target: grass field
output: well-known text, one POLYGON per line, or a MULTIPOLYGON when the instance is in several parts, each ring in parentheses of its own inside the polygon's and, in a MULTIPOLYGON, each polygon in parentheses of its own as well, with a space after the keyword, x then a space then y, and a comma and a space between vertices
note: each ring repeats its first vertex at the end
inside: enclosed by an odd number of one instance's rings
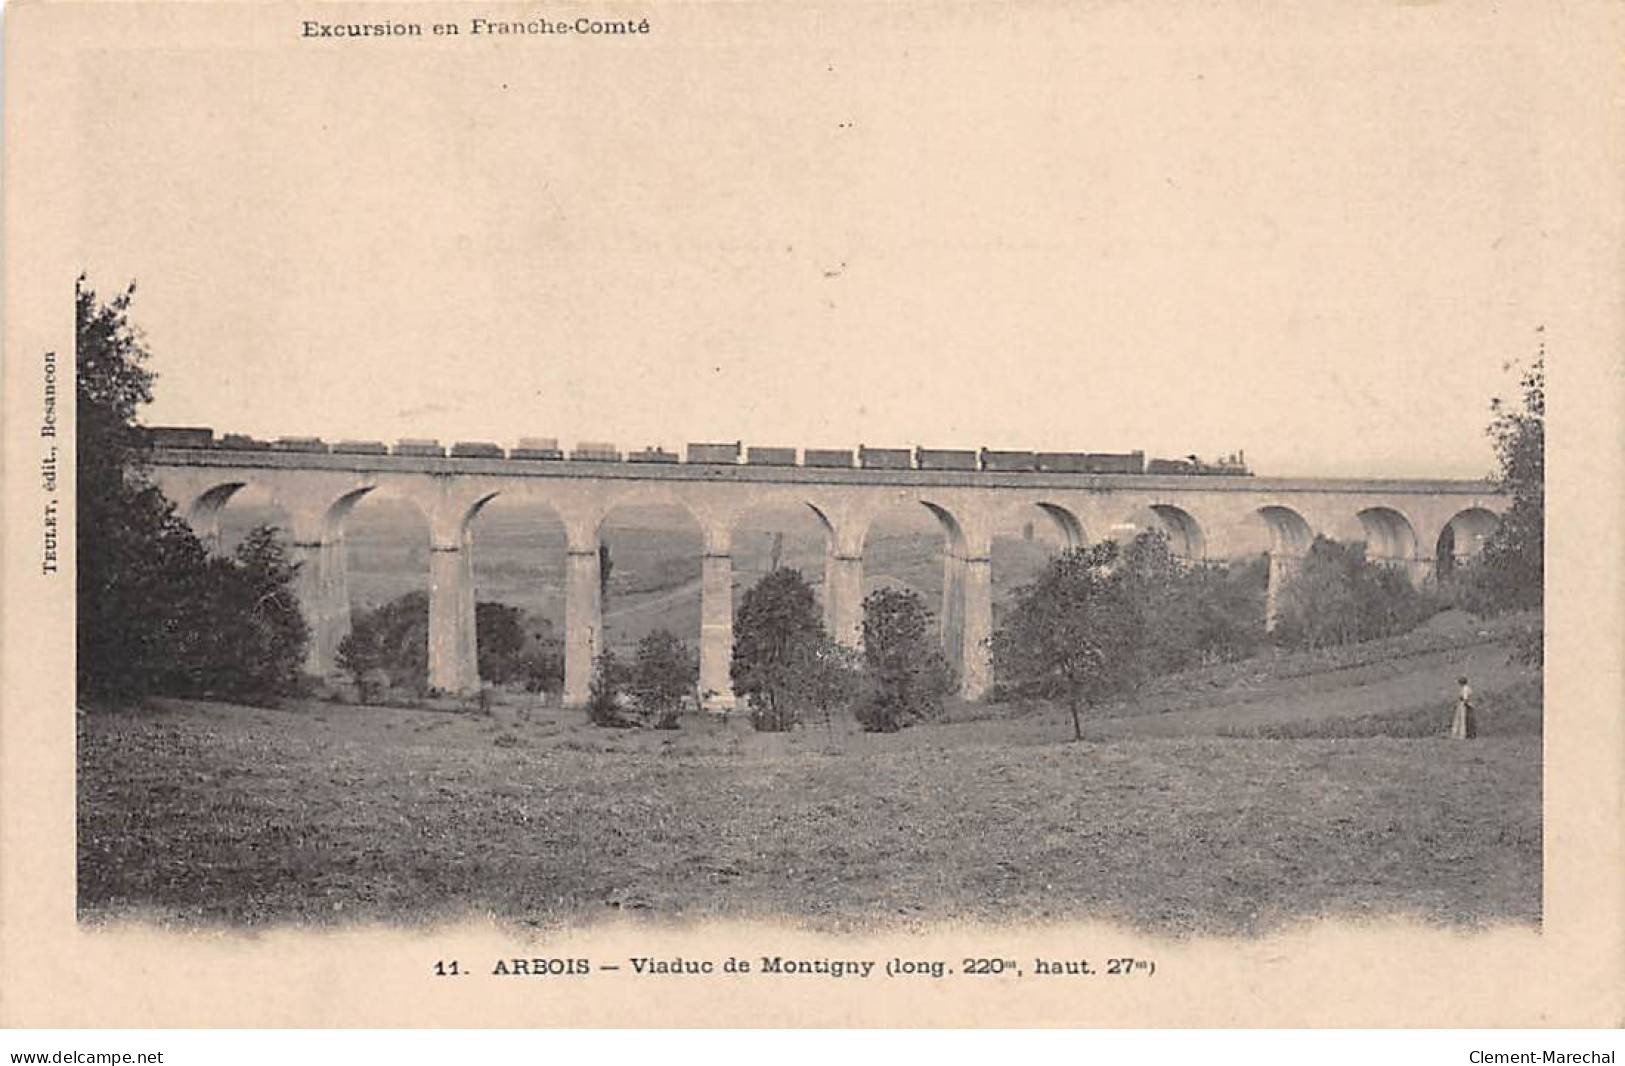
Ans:
POLYGON ((548 927, 630 912, 658 919, 786 917, 823 930, 948 921, 1106 918, 1165 933, 1253 933, 1320 916, 1399 917, 1462 925, 1539 922, 1541 901, 1541 699, 1536 678, 1505 664, 1505 648, 1470 633, 1332 662, 1286 655, 1172 679, 1090 721, 1086 743, 1067 743, 1070 727, 1054 709, 955 705, 947 719, 890 736, 861 734, 844 720, 785 735, 754 734, 742 720, 687 719, 678 733, 596 730, 577 712, 512 704, 489 715, 307 703, 272 710, 200 702, 80 716, 80 907, 87 920, 132 917, 200 925, 442 920, 477 914, 548 927), (1452 679, 1469 662, 1485 709, 1485 738, 1465 744, 1442 739, 1452 679))

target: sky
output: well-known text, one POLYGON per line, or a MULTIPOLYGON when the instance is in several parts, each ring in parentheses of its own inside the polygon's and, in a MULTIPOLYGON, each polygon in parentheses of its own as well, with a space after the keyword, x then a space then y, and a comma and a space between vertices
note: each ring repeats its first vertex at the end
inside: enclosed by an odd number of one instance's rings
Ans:
POLYGON ((648 37, 612 40, 300 42, 290 26, 244 32, 213 47, 105 54, 80 95, 82 262, 100 291, 138 282, 134 308, 159 378, 146 420, 277 437, 612 440, 627 448, 717 440, 768 445, 994 447, 1216 455, 1242 449, 1259 474, 1480 477, 1494 468, 1485 430, 1491 397, 1516 393, 1516 360, 1532 357, 1544 312, 1542 194, 1551 163, 1517 37, 1488 17, 1409 6, 1308 19, 1215 14, 1189 25, 1170 8, 835 5, 655 8, 648 37))

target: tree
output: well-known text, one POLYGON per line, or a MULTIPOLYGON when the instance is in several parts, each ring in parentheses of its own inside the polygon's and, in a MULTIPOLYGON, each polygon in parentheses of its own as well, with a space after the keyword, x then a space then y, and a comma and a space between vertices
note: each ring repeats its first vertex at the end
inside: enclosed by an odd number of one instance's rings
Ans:
POLYGON ((290 563, 274 528, 261 525, 250 532, 231 560, 213 559, 208 570, 210 649, 206 687, 209 692, 249 701, 297 693, 305 685, 302 668, 309 631, 292 586, 298 565, 290 563))
POLYGON ((1368 561, 1362 544, 1344 544, 1318 535, 1298 568, 1281 590, 1277 636, 1285 644, 1311 648, 1370 640, 1405 632, 1416 626, 1428 613, 1428 604, 1400 570, 1368 561))
POLYGON ((993 637, 995 668, 1005 686, 1017 695, 1063 702, 1071 714, 1075 741, 1084 739, 1081 725, 1084 708, 1132 689, 1143 675, 1144 608, 1121 564, 1116 544, 1108 542, 1085 549, 1072 549, 1054 558, 1038 580, 1017 590, 1012 605, 993 637))
POLYGON ((1544 352, 1543 348, 1521 378, 1522 404, 1517 409, 1498 397, 1491 402, 1492 419, 1487 431, 1493 442, 1499 467, 1495 480, 1498 488, 1511 496, 1511 503, 1466 576, 1466 605, 1476 613, 1487 614, 1540 607, 1544 599, 1544 352))
POLYGON ((142 439, 135 420, 139 408, 151 401, 154 376, 144 365, 151 356, 144 339, 127 314, 135 292, 135 284, 103 303, 81 274, 76 287, 76 361, 77 443, 76 469, 80 514, 96 515, 118 506, 140 466, 142 439))
POLYGON ((1358 639, 1359 629, 1355 599, 1357 572, 1364 562, 1362 553, 1318 535, 1304 557, 1283 584, 1278 598, 1276 636, 1284 644, 1312 649, 1322 646, 1349 643, 1358 639))
POLYGON ((522 677, 524 672, 523 655, 527 642, 523 611, 517 607, 495 602, 477 602, 476 607, 476 636, 478 675, 484 681, 494 684, 506 684, 522 677))
POLYGON ((1143 621, 1142 667, 1149 674, 1168 673, 1196 665, 1242 658, 1256 649, 1262 641, 1265 589, 1264 576, 1246 568, 1231 569, 1223 564, 1183 561, 1174 556, 1165 533, 1156 530, 1139 533, 1112 563, 1116 577, 1137 606, 1143 621))
POLYGON ((134 285, 103 303, 81 276, 76 292, 77 514, 77 678, 81 692, 118 703, 138 701, 151 694, 219 694, 259 700, 297 691, 308 634, 291 588, 295 571, 269 529, 255 530, 234 559, 212 559, 174 507, 147 478, 137 412, 152 399, 153 374, 144 367, 150 353, 128 314, 134 285))
POLYGON ((1192 567, 1184 577, 1182 594, 1165 617, 1149 619, 1147 624, 1159 632, 1168 633, 1163 646, 1178 644, 1179 655, 1167 669, 1177 669, 1192 665, 1234 661, 1255 653, 1264 642, 1267 569, 1259 576, 1251 566, 1234 567, 1205 563, 1192 567))
POLYGON ((80 505, 77 536, 77 680, 82 693, 107 699, 116 704, 139 702, 150 694, 201 689, 209 635, 207 631, 206 551, 154 488, 122 487, 98 506, 80 505))
POLYGON ((881 588, 864 598, 861 648, 866 681, 855 710, 860 723, 870 732, 895 732, 914 721, 940 715, 944 696, 952 689, 953 677, 942 651, 932 634, 933 618, 918 594, 909 589, 881 588))
POLYGON ((339 642, 336 655, 337 666, 350 675, 356 687, 358 700, 363 704, 371 702, 380 681, 387 683, 388 676, 384 669, 385 661, 381 638, 375 615, 368 613, 353 620, 351 631, 339 642))
POLYGON ((639 643, 628 686, 630 694, 636 699, 640 710, 653 717, 655 728, 672 729, 678 728, 678 715, 683 698, 692 692, 697 683, 699 670, 697 657, 691 648, 666 629, 659 629, 645 636, 639 643))
POLYGON ((527 692, 556 692, 562 689, 564 678, 564 643, 553 631, 551 622, 545 618, 527 615, 528 627, 525 644, 519 656, 520 678, 527 692))
POLYGON ((1145 645, 1141 650, 1144 666, 1154 672, 1174 670, 1188 664, 1197 654, 1192 647, 1193 635, 1188 630, 1193 619, 1191 597, 1193 590, 1188 571, 1173 554, 1166 534, 1159 530, 1139 533, 1114 560, 1115 575, 1125 594, 1134 601, 1145 621, 1144 629, 1145 645))
POLYGON ((746 593, 735 615, 733 653, 729 672, 735 693, 750 702, 753 726, 764 731, 787 731, 799 721, 800 707, 795 694, 804 681, 801 675, 825 637, 812 589, 798 570, 782 568, 771 571, 746 593))
POLYGON ((121 702, 140 700, 165 683, 185 679, 189 671, 175 662, 202 642, 202 628, 185 624, 197 607, 206 553, 163 497, 140 479, 135 413, 151 399, 152 374, 143 365, 150 355, 127 314, 134 285, 103 304, 81 276, 77 289, 76 374, 77 432, 76 464, 77 655, 77 678, 81 691, 121 702))

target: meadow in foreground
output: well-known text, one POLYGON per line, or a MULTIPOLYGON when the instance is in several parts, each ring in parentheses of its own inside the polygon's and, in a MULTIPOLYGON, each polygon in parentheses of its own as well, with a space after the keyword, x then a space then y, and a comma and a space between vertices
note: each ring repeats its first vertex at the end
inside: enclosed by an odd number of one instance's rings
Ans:
POLYGON ((860 733, 844 720, 778 735, 754 734, 744 721, 687 718, 680 732, 596 730, 577 712, 500 708, 494 716, 298 702, 276 710, 178 700, 135 711, 80 716, 79 884, 81 917, 224 925, 377 921, 411 923, 478 915, 549 927, 631 912, 659 920, 770 917, 835 931, 956 920, 1009 921, 1107 919, 1162 933, 1251 934, 1322 916, 1405 918, 1452 924, 1539 923, 1541 900, 1541 754, 1539 682, 1509 674, 1485 698, 1492 727, 1471 744, 1445 740, 1430 724, 1444 713, 1432 687, 1466 655, 1505 657, 1495 645, 1375 666, 1376 678, 1348 674, 1340 689, 1298 678, 1228 706, 1144 706, 1091 724, 1085 743, 1066 743, 1063 721, 1049 709, 953 708, 951 719, 887 736, 860 733), (1408 677, 1426 697, 1404 702, 1408 677), (1348 694, 1366 687, 1378 705, 1348 694))

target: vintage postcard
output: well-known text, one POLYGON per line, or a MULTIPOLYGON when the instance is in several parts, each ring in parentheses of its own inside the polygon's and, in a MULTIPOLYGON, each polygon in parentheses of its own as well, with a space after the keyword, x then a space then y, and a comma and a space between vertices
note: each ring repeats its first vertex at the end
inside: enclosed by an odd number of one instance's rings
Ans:
POLYGON ((0 728, 0 1021, 9 1026, 1613 1026, 1622 1020, 1622 622, 1621 11, 1616 5, 1016 3, 200 3, 22 1, 6 11, 3 717, 0 728))

